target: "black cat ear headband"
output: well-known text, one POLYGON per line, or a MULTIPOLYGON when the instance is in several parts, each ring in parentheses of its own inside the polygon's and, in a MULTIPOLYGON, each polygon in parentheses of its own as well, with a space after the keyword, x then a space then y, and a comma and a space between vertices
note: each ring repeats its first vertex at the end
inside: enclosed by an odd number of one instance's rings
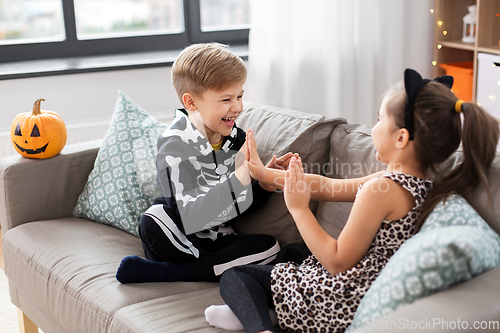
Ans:
MULTIPOLYGON (((407 96, 405 108, 405 127, 409 133, 409 140, 413 140, 414 138, 413 113, 414 105, 417 96, 422 87, 432 80, 427 79, 423 79, 419 73, 412 69, 407 68, 404 73, 404 77, 405 89, 407 96)), ((436 78, 431 81, 435 81, 445 85, 451 89, 453 85, 453 77, 445 75, 436 78)))

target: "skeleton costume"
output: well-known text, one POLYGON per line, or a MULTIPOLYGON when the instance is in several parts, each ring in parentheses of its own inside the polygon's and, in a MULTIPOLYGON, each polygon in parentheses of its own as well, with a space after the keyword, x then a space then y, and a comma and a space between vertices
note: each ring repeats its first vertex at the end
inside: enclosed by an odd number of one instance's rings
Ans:
POLYGON ((237 235, 229 224, 239 216, 250 213, 263 206, 271 193, 261 188, 256 181, 245 187, 235 176, 235 159, 239 150, 244 143, 246 133, 235 125, 230 135, 223 138, 221 149, 216 152, 207 139, 190 121, 186 109, 177 109, 173 123, 158 139, 158 153, 156 163, 158 173, 157 180, 163 194, 143 215, 139 224, 139 231, 146 256, 149 260, 179 263, 192 263, 189 267, 189 279, 193 281, 217 281, 219 277, 226 269, 243 264, 264 264, 272 261, 279 250, 278 242, 270 235, 237 235))

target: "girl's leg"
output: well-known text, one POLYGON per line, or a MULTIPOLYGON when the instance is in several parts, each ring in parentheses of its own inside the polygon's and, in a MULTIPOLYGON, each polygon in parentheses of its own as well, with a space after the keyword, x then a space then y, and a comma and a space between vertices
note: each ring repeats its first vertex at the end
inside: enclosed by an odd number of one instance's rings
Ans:
POLYGON ((272 297, 271 284, 271 271, 274 266, 266 265, 248 265, 244 266, 235 267, 226 271, 222 276, 220 283, 220 290, 221 296, 237 317, 248 333, 258 332, 268 330, 275 333, 268 308, 274 308, 272 297))
POLYGON ((297 243, 291 243, 282 248, 275 259, 274 264, 281 263, 293 262, 299 265, 308 257, 313 253, 308 249, 306 245, 297 243))

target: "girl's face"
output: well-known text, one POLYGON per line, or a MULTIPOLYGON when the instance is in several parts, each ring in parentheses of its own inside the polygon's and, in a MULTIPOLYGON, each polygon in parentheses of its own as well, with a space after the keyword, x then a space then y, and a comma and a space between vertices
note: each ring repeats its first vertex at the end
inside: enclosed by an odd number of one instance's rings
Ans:
POLYGON ((390 160, 392 153, 396 149, 396 145, 399 133, 399 129, 393 117, 387 110, 388 97, 385 97, 382 103, 378 116, 377 124, 372 128, 372 139, 377 152, 376 157, 382 162, 387 164, 390 160))

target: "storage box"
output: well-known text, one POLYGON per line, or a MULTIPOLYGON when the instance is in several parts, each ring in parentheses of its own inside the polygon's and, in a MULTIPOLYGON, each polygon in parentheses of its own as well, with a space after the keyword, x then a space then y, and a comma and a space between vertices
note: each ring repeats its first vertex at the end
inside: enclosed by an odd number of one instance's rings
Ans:
POLYGON ((478 104, 495 117, 500 118, 500 55, 495 55, 483 53, 478 53, 478 75, 476 100, 478 104))
POLYGON ((472 101, 473 74, 473 61, 466 61, 468 62, 463 62, 443 63, 439 65, 442 69, 444 69, 447 75, 453 76, 454 80, 452 90, 458 99, 464 100, 466 102, 472 101))

